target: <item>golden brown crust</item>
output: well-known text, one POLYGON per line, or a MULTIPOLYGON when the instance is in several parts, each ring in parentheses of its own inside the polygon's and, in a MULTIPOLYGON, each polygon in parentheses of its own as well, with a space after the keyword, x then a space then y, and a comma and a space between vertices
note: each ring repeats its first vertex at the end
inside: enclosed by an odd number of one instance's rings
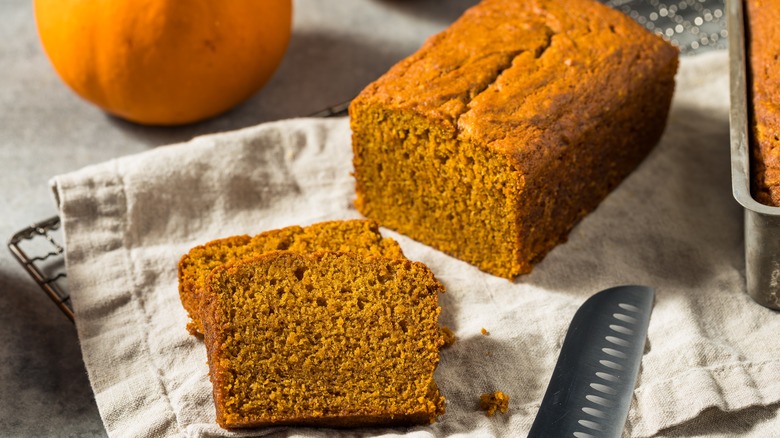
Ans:
POLYGON ((392 258, 404 258, 399 245, 392 239, 382 237, 376 222, 370 220, 323 221, 306 227, 292 226, 264 232, 253 237, 245 235, 229 237, 215 240, 193 248, 181 258, 178 267, 179 290, 181 302, 191 319, 186 328, 194 335, 201 335, 203 329, 199 313, 201 297, 204 292, 206 280, 211 270, 223 264, 275 250, 288 250, 302 252, 309 252, 318 250, 353 251, 363 254, 381 255, 392 258))
POLYGON ((178 279, 180 300, 190 316, 190 321, 187 325, 187 330, 193 335, 202 335, 202 329, 197 310, 200 306, 203 277, 204 273, 223 263, 222 255, 228 254, 229 249, 236 249, 235 257, 240 257, 246 254, 241 248, 249 249, 247 246, 252 238, 247 235, 241 235, 215 240, 193 248, 180 259, 178 266, 178 279))
POLYGON ((473 264, 487 272, 509 278, 529 271, 556 245, 566 240, 567 233, 636 167, 657 142, 663 132, 674 86, 679 51, 619 12, 591 0, 483 0, 447 29, 362 91, 350 107, 358 211, 386 226, 473 264))
POLYGON ((304 254, 287 251, 274 251, 260 256, 214 269, 208 283, 209 290, 204 301, 204 329, 218 422, 222 427, 233 428, 291 424, 345 427, 384 424, 429 424, 444 412, 444 401, 433 378, 443 340, 438 323, 438 294, 445 290, 425 265, 404 259, 390 259, 327 251, 304 254))
POLYGON ((753 117, 751 124, 752 128, 751 157, 752 194, 757 201, 770 206, 780 206, 780 79, 777 72, 780 67, 778 56, 780 52, 780 30, 777 25, 780 18, 780 4, 776 1, 750 0, 745 3, 748 31, 748 50, 753 117))

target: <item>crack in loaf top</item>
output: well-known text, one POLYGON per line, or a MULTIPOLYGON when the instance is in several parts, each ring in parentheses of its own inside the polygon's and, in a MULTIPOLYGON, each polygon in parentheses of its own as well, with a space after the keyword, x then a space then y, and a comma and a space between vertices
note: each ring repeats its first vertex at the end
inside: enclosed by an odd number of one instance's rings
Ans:
POLYGON ((644 29, 624 14, 590 0, 486 0, 469 10, 446 30, 430 38, 419 51, 395 65, 388 73, 365 89, 357 99, 359 103, 376 102, 392 110, 411 111, 435 122, 440 130, 453 138, 484 144, 496 151, 509 154, 521 168, 526 154, 556 154, 556 150, 578 140, 567 137, 595 126, 604 113, 619 107, 630 91, 678 56, 678 50, 644 29), (660 52, 663 62, 653 62, 660 52))

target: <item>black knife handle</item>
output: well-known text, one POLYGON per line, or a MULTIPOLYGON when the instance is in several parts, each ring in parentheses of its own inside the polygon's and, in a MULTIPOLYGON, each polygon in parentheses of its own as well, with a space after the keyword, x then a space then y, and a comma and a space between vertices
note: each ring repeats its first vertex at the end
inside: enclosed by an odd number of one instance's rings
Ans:
POLYGON ((538 413, 529 433, 529 438, 562 438, 566 437, 583 438, 620 438, 625 425, 645 345, 655 292, 650 287, 629 285, 610 288, 593 295, 576 311, 568 330, 549 384, 538 413))

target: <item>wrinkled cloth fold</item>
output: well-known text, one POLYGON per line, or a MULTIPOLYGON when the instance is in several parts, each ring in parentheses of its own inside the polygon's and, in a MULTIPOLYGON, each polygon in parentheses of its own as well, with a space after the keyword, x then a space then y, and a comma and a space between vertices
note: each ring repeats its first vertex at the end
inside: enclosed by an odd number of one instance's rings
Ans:
POLYGON ((549 380, 568 324, 580 304, 596 291, 619 284, 645 284, 656 288, 656 300, 640 375, 626 429, 626 436, 770 436, 780 430, 780 315, 753 302, 745 292, 742 211, 730 194, 728 117, 728 73, 726 54, 721 52, 682 59, 672 111, 664 137, 646 161, 529 274, 510 283, 384 228, 383 235, 396 238, 409 258, 427 263, 448 291, 441 296, 441 323, 453 329, 457 342, 443 351, 436 377, 447 404, 447 412, 432 426, 347 430, 283 427, 229 433, 216 425, 204 343, 186 332, 187 316, 180 303, 177 286, 177 260, 193 246, 235 234, 254 234, 283 226, 362 217, 353 207, 354 193, 350 131, 347 119, 293 119, 207 136, 106 162, 51 179, 62 222, 68 280, 84 361, 107 432, 112 437, 159 436, 205 437, 244 436, 526 436, 549 380), (509 412, 488 418, 478 409, 479 395, 498 390, 511 396, 509 412))

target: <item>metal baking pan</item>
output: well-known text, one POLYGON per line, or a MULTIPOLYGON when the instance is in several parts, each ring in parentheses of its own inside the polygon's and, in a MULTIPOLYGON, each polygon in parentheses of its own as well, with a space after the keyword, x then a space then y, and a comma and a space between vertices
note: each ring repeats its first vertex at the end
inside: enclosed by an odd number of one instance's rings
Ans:
POLYGON ((734 199, 744 207, 745 271, 747 292, 757 302, 767 307, 780 310, 780 208, 761 204, 752 197, 750 183, 750 147, 752 139, 748 94, 749 74, 747 59, 745 20, 743 0, 728 0, 727 4, 730 70, 730 131, 732 186, 734 199))

